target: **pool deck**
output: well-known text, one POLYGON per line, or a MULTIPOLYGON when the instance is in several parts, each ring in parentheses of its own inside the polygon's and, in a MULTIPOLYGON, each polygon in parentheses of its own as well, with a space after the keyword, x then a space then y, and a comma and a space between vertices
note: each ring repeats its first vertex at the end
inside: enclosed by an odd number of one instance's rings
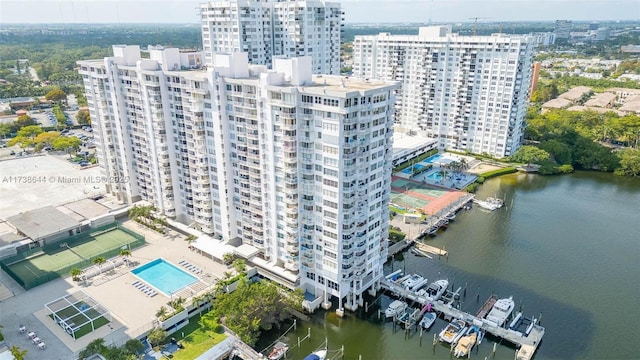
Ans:
MULTIPOLYGON (((113 273, 98 276, 92 279, 93 283, 85 285, 73 282, 70 277, 55 280, 26 291, 3 271, 0 270, 0 280, 14 295, 0 301, 0 322, 4 326, 3 334, 7 343, 28 350, 27 359, 37 358, 56 359, 71 359, 91 341, 97 338, 104 338, 106 344, 122 345, 129 339, 135 337, 148 330, 153 324, 157 310, 171 299, 160 293, 150 298, 130 284, 138 279, 130 273, 131 268, 122 267, 113 273), (44 309, 44 304, 63 296, 82 290, 108 310, 115 321, 75 341, 50 319, 44 309), (38 350, 24 334, 18 332, 19 324, 24 324, 29 331, 35 331, 46 344, 45 350, 38 350)), ((144 236, 148 245, 132 251, 131 261, 142 264, 161 257, 177 266, 180 260, 185 260, 203 270, 203 274, 210 274, 209 279, 221 278, 229 268, 188 249, 188 244, 183 240, 184 236, 169 230, 167 235, 161 235, 130 220, 123 225, 144 236)))

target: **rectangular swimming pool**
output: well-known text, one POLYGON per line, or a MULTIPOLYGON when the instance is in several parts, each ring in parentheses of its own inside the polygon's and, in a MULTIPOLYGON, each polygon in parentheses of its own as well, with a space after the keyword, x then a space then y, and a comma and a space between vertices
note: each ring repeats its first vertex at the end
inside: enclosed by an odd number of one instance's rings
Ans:
POLYGON ((165 295, 170 296, 186 286, 199 280, 198 279, 168 262, 163 259, 159 258, 132 270, 132 273, 141 279, 165 294, 165 295))
POLYGON ((443 156, 440 154, 435 154, 424 160, 424 162, 431 163, 433 163, 440 159, 443 156))
POLYGON ((402 169, 402 173, 409 174, 413 174, 415 171, 416 173, 418 172, 426 166, 419 164, 415 164, 411 166, 403 170, 402 169))

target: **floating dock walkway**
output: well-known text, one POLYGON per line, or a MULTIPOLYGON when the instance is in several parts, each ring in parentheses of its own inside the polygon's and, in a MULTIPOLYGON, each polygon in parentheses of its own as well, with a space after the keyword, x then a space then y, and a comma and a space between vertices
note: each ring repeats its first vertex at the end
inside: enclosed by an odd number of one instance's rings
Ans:
MULTIPOLYGON (((446 317, 462 319, 468 323, 472 323, 481 329, 495 336, 506 340, 516 345, 518 348, 516 352, 516 360, 530 360, 533 356, 539 345, 545 332, 545 328, 535 324, 528 336, 520 332, 490 324, 483 319, 460 310, 453 307, 450 302, 444 302, 440 300, 432 303, 432 308, 436 311, 441 313, 446 317)), ((409 291, 385 278, 381 282, 382 288, 424 306, 428 302, 427 298, 418 296, 414 293, 409 291)))
POLYGON ((422 251, 440 256, 445 256, 447 255, 447 251, 439 248, 422 243, 416 240, 415 245, 417 249, 422 251))

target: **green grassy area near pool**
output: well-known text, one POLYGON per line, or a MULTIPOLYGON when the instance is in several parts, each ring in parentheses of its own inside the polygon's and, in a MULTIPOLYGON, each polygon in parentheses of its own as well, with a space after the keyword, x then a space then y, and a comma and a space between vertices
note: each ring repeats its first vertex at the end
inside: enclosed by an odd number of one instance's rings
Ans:
POLYGON ((200 316, 191 317, 189 324, 172 335, 174 337, 181 342, 184 348, 174 353, 172 358, 175 360, 191 360, 196 358, 217 344, 224 340, 227 336, 222 332, 214 331, 218 329, 206 329, 202 327, 199 320, 200 316), (185 337, 181 337, 183 333, 185 337))

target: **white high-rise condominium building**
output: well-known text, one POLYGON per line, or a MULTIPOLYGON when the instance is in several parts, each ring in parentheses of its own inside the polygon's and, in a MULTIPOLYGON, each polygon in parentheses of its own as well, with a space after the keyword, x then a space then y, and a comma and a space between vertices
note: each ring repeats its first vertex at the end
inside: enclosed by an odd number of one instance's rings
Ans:
POLYGON ((200 9, 202 28, 203 46, 206 62, 210 63, 215 53, 222 52, 230 53, 247 51, 250 63, 271 66, 273 59, 279 57, 295 57, 312 56, 312 73, 317 74, 340 74, 340 44, 342 13, 339 3, 314 0, 233 0, 202 3, 200 9))
POLYGON ((249 65, 246 53, 214 54, 208 70, 172 70, 197 63, 197 54, 184 54, 175 49, 158 49, 151 51, 151 59, 141 59, 138 46, 114 47, 114 56, 103 60, 79 62, 95 131, 100 164, 109 178, 122 177, 108 189, 125 201, 146 199, 165 214, 188 224, 194 223, 205 232, 226 240, 237 239, 258 250, 263 260, 299 275, 299 286, 318 296, 328 294, 339 298, 347 309, 362 305, 362 293, 371 286, 378 287, 387 253, 391 172, 394 93, 396 85, 390 82, 358 80, 326 75, 312 77, 312 58, 274 59, 273 71, 262 65, 249 65))
POLYGON ((401 82, 401 89, 397 92, 396 123, 406 131, 419 131, 430 137, 438 139, 440 148, 485 153, 498 157, 510 156, 520 145, 524 133, 528 91, 531 75, 533 43, 529 37, 508 35, 478 36, 460 36, 451 32, 451 27, 421 27, 418 35, 392 35, 385 33, 373 36, 355 36, 353 75, 362 78, 393 80, 401 82))

